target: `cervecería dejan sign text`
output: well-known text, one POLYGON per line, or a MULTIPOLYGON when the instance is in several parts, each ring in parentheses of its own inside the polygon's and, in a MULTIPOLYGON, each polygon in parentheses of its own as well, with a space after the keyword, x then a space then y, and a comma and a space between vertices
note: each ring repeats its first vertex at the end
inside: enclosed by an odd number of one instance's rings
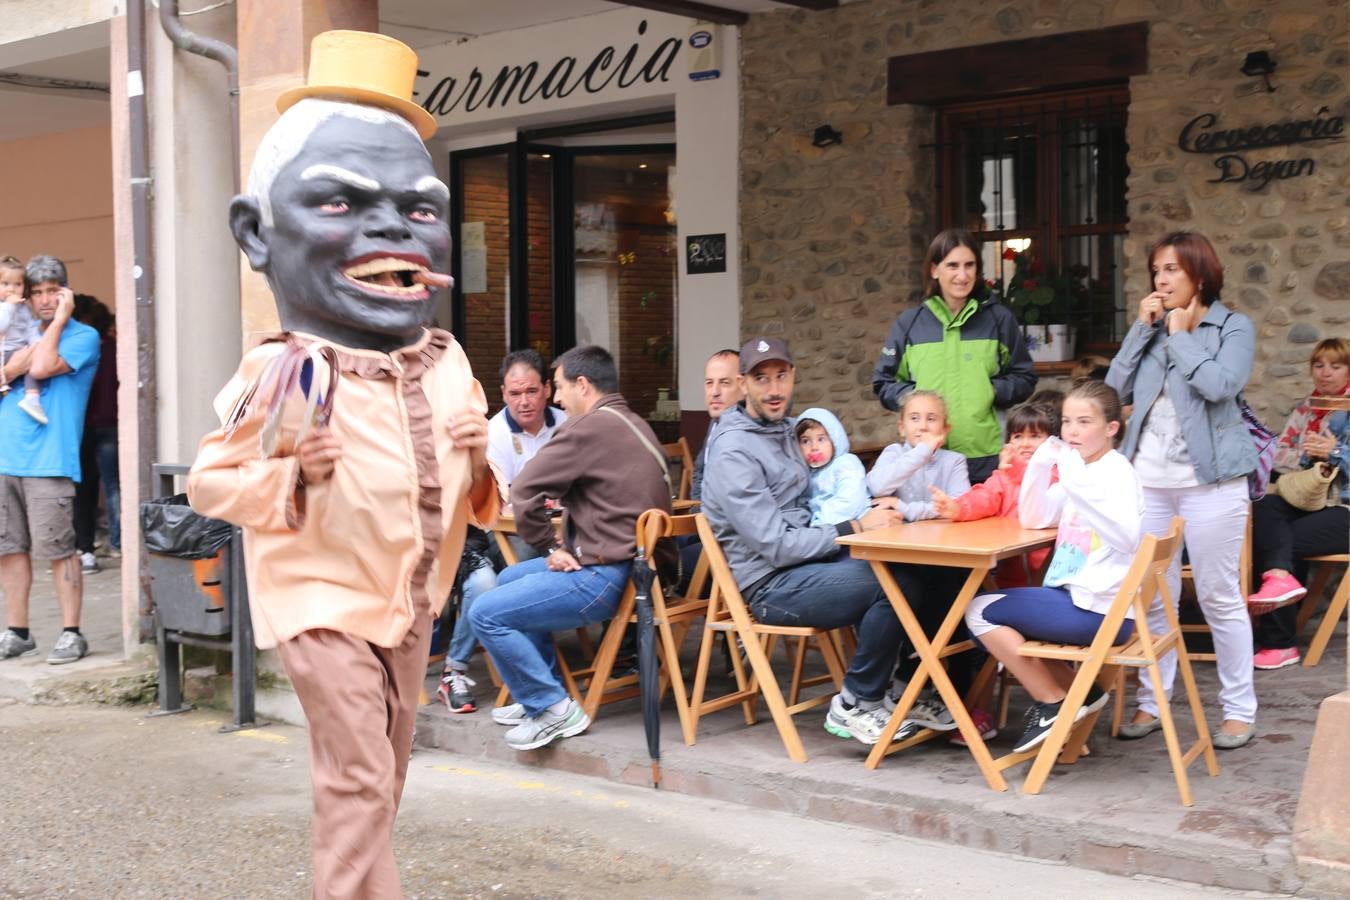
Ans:
POLYGON ((1323 106, 1312 118, 1287 120, 1268 124, 1257 124, 1228 129, 1221 127, 1216 113, 1205 113, 1195 117, 1182 129, 1178 142, 1180 149, 1186 153, 1214 155, 1217 174, 1209 183, 1245 183, 1253 190, 1260 190, 1272 181, 1311 175, 1315 169, 1315 161, 1309 157, 1274 160, 1251 161, 1248 155, 1251 150, 1344 140, 1344 116, 1328 116, 1329 109, 1323 106))

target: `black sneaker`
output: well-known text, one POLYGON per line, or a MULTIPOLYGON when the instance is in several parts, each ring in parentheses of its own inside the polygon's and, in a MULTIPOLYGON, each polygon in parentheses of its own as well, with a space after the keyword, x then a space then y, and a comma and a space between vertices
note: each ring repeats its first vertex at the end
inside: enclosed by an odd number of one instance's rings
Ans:
POLYGON ((1033 702, 1027 710, 1024 721, 1025 725, 1023 733, 1013 751, 1018 753, 1031 749, 1044 741, 1056 721, 1062 702, 1052 703, 1033 702))
POLYGON ((1084 703, 1082 713, 1076 718, 1080 719, 1089 714, 1097 712, 1105 706, 1110 697, 1109 692, 1104 691, 1094 683, 1090 688, 1084 703))

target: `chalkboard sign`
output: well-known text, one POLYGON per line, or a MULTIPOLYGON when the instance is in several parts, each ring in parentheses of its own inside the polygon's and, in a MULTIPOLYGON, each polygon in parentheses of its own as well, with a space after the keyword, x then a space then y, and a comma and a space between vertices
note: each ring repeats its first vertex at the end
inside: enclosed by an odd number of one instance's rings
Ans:
POLYGON ((726 273, 726 233, 717 234, 689 235, 686 239, 687 274, 726 273))

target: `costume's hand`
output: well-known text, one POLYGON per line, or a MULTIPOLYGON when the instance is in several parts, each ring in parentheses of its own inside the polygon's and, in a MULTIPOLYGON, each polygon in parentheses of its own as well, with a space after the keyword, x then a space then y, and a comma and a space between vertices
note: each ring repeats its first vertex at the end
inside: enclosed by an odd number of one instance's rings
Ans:
POLYGON ((892 508, 874 508, 862 516, 857 522, 864 532, 903 523, 903 516, 892 508))
POLYGON ((302 479, 307 486, 321 483, 331 478, 337 461, 341 459, 342 453, 340 442, 327 428, 309 434, 300 444, 297 449, 302 479))
POLYGON ((1324 431, 1319 433, 1311 433, 1304 436, 1302 442, 1304 453, 1311 459, 1326 459, 1336 445, 1336 439, 1330 434, 1324 431))
POLYGON ((930 492, 933 497, 935 510, 940 518, 955 520, 959 514, 960 508, 958 502, 936 486, 930 486, 930 492))
POLYGON ((1164 315, 1163 302, 1165 295, 1156 291, 1146 296, 1140 303, 1138 320, 1147 326, 1151 326, 1164 315))
POLYGON ((581 569, 581 565, 574 556, 564 549, 557 549, 546 558, 546 566, 550 571, 559 572, 566 572, 577 571, 581 569))
POLYGON ((466 409, 452 415, 450 425, 450 436, 454 447, 461 449, 484 450, 488 442, 488 420, 484 414, 475 410, 466 409))
POLYGON ((875 509, 885 509, 892 510, 897 509, 898 499, 894 496, 884 496, 875 498, 871 502, 871 506, 875 509))

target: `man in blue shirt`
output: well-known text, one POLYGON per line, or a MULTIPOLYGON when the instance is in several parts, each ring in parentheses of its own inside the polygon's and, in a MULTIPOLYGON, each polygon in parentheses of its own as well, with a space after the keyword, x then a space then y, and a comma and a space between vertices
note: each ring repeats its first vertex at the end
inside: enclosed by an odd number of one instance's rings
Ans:
POLYGON ((74 486, 80 479, 80 449, 86 406, 99 358, 99 338, 96 330, 73 320, 74 301, 63 262, 42 254, 28 261, 29 300, 42 330, 41 340, 7 359, 3 372, 8 382, 30 373, 41 382, 41 400, 48 422, 42 425, 18 407, 23 392, 12 391, 0 401, 0 582, 6 602, 8 629, 0 634, 0 660, 35 654, 37 645, 27 626, 33 557, 50 561, 64 628, 47 659, 52 665, 73 662, 87 654, 89 645, 79 629, 82 599, 82 572, 76 548, 73 521, 74 486))

